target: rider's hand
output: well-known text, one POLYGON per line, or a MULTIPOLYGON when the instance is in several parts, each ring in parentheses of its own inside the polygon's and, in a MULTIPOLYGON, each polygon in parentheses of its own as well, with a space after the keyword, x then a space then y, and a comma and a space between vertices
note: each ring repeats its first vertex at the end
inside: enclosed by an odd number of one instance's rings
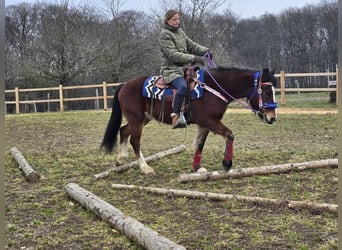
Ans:
POLYGON ((208 58, 211 60, 213 60, 213 55, 210 51, 206 52, 208 53, 208 58))
POLYGON ((203 65, 205 65, 204 58, 201 56, 195 56, 193 60, 193 63, 197 63, 203 65))

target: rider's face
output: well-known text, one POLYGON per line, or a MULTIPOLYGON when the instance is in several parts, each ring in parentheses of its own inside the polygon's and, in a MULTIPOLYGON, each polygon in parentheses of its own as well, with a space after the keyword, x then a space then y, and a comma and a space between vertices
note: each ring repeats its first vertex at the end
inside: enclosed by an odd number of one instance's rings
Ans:
POLYGON ((167 24, 173 27, 179 27, 180 19, 180 18, 179 14, 175 14, 172 18, 167 21, 167 24))

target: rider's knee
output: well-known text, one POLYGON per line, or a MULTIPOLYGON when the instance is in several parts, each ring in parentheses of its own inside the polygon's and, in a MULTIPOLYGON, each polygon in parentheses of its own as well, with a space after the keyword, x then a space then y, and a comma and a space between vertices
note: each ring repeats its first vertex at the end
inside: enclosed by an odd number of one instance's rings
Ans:
POLYGON ((182 94, 180 95, 184 95, 186 94, 187 86, 185 79, 183 77, 179 77, 177 78, 173 81, 173 85, 177 88, 177 93, 182 94))

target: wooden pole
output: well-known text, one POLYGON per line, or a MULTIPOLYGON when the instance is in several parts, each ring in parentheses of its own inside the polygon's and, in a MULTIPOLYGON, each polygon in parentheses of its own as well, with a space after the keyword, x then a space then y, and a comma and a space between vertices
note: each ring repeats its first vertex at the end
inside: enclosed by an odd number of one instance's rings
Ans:
POLYGON ((20 112, 20 108, 19 101, 20 103, 19 94, 19 88, 17 87, 15 87, 15 98, 16 110, 16 114, 19 114, 20 112))
MULTIPOLYGON (((106 177, 112 172, 121 172, 138 165, 138 161, 137 160, 120 166, 111 168, 105 171, 95 175, 93 176, 97 179, 105 178, 106 177)), ((146 162, 153 161, 166 156, 173 154, 175 154, 181 151, 185 150, 185 145, 180 145, 180 146, 166 150, 166 151, 159 152, 146 158, 145 159, 146 162)))
POLYGON ((333 213, 337 213, 338 205, 334 204, 324 203, 317 203, 306 201, 294 201, 283 199, 275 199, 256 197, 252 196, 236 195, 218 193, 204 192, 186 190, 170 189, 150 187, 145 187, 132 185, 114 184, 113 183, 112 187, 118 189, 126 189, 144 191, 150 193, 170 196, 185 197, 189 198, 206 199, 218 201, 236 200, 237 201, 247 203, 263 205, 284 206, 294 209, 308 209, 314 211, 319 211, 326 210, 333 213))
POLYGON ((98 216, 102 219, 110 223, 114 227, 118 229, 124 235, 130 239, 138 243, 146 249, 157 250, 163 249, 168 250, 186 250, 183 246, 179 245, 164 237, 138 221, 130 217, 126 216, 119 210, 110 204, 76 184, 74 183, 68 183, 65 188, 66 193, 73 199, 80 203, 84 207, 94 212, 98 216))
POLYGON ((280 73, 280 77, 281 93, 281 105, 284 105, 285 103, 285 72, 282 70, 280 73))
POLYGON ((338 106, 338 102, 339 94, 338 90, 339 86, 339 69, 337 64, 336 67, 336 106, 338 106))
POLYGON ((104 110, 106 111, 108 108, 107 93, 107 84, 104 80, 103 85, 103 94, 104 110))
POLYGON ((59 86, 59 96, 60 108, 60 112, 64 112, 64 105, 63 90, 63 86, 61 83, 59 86))
POLYGON ((292 171, 296 172, 303 171, 307 169, 328 168, 336 168, 338 165, 338 159, 329 159, 325 160, 321 160, 299 163, 292 163, 276 165, 256 167, 236 169, 231 170, 228 172, 222 171, 218 171, 203 173, 183 174, 179 175, 178 180, 179 182, 184 183, 194 181, 204 181, 225 179, 246 177, 256 175, 265 175, 274 174, 287 173, 292 171))
POLYGON ((29 164, 24 157, 16 147, 14 147, 10 149, 10 151, 12 155, 19 165, 19 169, 24 173, 25 178, 31 182, 35 182, 39 180, 40 176, 29 164))

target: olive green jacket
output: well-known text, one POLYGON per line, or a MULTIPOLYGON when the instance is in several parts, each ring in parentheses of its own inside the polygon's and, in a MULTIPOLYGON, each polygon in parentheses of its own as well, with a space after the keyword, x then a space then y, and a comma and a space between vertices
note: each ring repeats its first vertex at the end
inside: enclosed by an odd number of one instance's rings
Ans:
POLYGON ((184 72, 185 68, 189 66, 193 62, 195 55, 199 56, 203 56, 209 49, 196 43, 189 38, 181 28, 175 28, 165 24, 163 29, 161 30, 159 38, 159 44, 161 49, 162 57, 162 61, 161 66, 160 73, 164 78, 166 83, 171 83, 175 79, 180 76, 184 77, 184 72))

